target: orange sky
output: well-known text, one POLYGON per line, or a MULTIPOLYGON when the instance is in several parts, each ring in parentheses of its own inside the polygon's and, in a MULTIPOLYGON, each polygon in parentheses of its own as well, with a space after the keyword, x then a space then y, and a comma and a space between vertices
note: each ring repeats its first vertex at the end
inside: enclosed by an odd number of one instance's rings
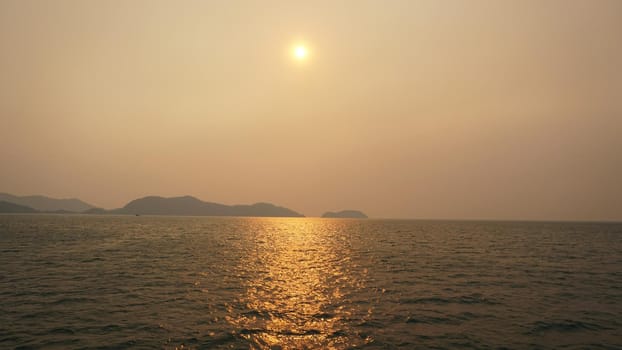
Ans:
POLYGON ((154 194, 168 196, 189 194, 205 200, 229 204, 268 201, 311 215, 338 209, 361 209, 373 217, 606 220, 622 220, 622 2, 617 0, 501 1, 231 1, 57 1, 1 0, 0 13, 0 192, 79 198, 105 208, 120 207, 133 198, 154 194), (303 64, 293 61, 289 50, 297 41, 307 42, 311 54, 303 64))

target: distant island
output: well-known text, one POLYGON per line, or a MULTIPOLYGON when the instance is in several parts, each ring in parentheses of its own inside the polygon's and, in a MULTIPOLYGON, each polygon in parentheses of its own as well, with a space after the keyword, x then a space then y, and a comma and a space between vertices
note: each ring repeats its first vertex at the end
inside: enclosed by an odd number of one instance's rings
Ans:
POLYGON ((368 218, 368 216, 362 212, 357 210, 341 210, 343 211, 335 212, 327 212, 322 215, 322 218, 368 218))
POLYGON ((77 213, 86 211, 94 207, 94 206, 75 198, 67 199, 57 199, 39 195, 23 196, 17 196, 6 193, 0 193, 0 201, 16 204, 30 208, 35 211, 46 212, 75 212, 77 213))
MULTIPOLYGON (((113 209, 99 208, 78 199, 57 199, 39 195, 25 196, 17 196, 6 193, 0 193, 0 213, 47 214, 78 214, 101 215, 158 215, 181 216, 228 216, 251 217, 304 217, 304 215, 285 207, 263 202, 247 205, 227 205, 219 203, 203 201, 193 196, 165 197, 157 196, 148 196, 131 201, 121 208, 113 209)), ((355 218, 359 219, 368 218, 363 212, 356 210, 344 210, 336 212, 325 212, 321 218, 355 218)))
POLYGON ((5 201, 0 201, 0 213, 36 213, 37 211, 33 208, 13 203, 5 201))
POLYGON ((304 215, 287 208, 278 206, 268 203, 257 203, 250 205, 227 205, 203 201, 191 196, 174 197, 168 198, 156 196, 150 196, 133 200, 123 207, 109 210, 95 207, 77 199, 56 199, 43 196, 16 196, 0 192, 0 213, 38 213, 112 215, 164 215, 197 216, 232 216, 255 217, 304 217, 304 215))
POLYGON ((250 205, 227 205, 210 202, 205 202, 191 196, 187 196, 166 198, 157 196, 150 196, 138 199, 130 202, 122 208, 113 210, 106 211, 101 209, 91 209, 85 213, 102 214, 108 213, 112 214, 147 215, 179 215, 202 216, 244 216, 267 217, 303 217, 305 216, 287 208, 278 206, 268 203, 258 203, 250 205))

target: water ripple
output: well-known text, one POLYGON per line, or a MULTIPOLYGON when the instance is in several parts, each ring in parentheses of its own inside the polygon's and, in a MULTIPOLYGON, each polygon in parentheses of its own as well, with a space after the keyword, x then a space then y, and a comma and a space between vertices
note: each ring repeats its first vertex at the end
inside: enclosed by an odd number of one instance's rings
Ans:
POLYGON ((116 349, 123 348, 206 349, 449 349, 460 348, 487 349, 617 349, 622 348, 622 293, 622 224, 571 223, 453 222, 436 221, 288 219, 241 218, 0 215, 0 348, 50 348, 116 349))

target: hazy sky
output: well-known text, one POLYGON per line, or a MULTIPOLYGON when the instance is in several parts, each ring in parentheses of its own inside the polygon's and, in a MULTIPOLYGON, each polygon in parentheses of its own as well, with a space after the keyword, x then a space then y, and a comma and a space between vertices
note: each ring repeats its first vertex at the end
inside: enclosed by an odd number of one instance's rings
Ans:
POLYGON ((333 209, 360 209, 375 217, 537 219, 622 219, 622 0, 498 1, 390 1, 122 1, 0 0, 0 192, 77 198, 111 209, 143 195, 193 195, 204 200, 233 204, 269 201, 312 216, 333 209), (299 40, 307 44, 311 55, 302 63, 291 58, 290 49, 299 40))

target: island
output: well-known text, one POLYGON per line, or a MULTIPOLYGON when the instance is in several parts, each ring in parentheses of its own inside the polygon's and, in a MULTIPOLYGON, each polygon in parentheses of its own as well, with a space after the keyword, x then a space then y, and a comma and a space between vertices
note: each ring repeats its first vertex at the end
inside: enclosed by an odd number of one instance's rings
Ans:
POLYGON ((7 193, 0 193, 0 201, 7 202, 30 208, 30 212, 47 212, 68 213, 73 212, 77 213, 86 211, 94 207, 94 206, 75 198, 63 199, 51 198, 46 196, 40 195, 18 196, 7 193))
POLYGON ((0 213, 65 214, 112 215, 163 215, 196 216, 231 216, 254 217, 304 217, 304 215, 285 207, 263 202, 246 205, 229 205, 203 201, 191 196, 171 197, 149 196, 133 200, 128 203, 123 207, 115 209, 107 209, 95 207, 78 199, 56 199, 43 196, 26 196, 22 197, 0 192, 0 213))
POLYGON ((36 213, 37 211, 33 208, 13 203, 5 201, 0 201, 0 213, 36 213))
POLYGON ((171 215, 194 216, 238 216, 261 217, 305 217, 303 215, 287 208, 278 206, 268 203, 257 203, 249 205, 228 205, 211 202, 205 202, 191 196, 173 197, 168 198, 156 196, 148 196, 130 202, 122 208, 105 211, 100 209, 90 211, 89 214, 101 214, 105 213, 110 214, 139 215, 171 215))
POLYGON ((357 210, 341 210, 343 211, 333 212, 327 212, 322 215, 322 218, 356 218, 361 219, 368 218, 368 216, 362 212, 357 210))

